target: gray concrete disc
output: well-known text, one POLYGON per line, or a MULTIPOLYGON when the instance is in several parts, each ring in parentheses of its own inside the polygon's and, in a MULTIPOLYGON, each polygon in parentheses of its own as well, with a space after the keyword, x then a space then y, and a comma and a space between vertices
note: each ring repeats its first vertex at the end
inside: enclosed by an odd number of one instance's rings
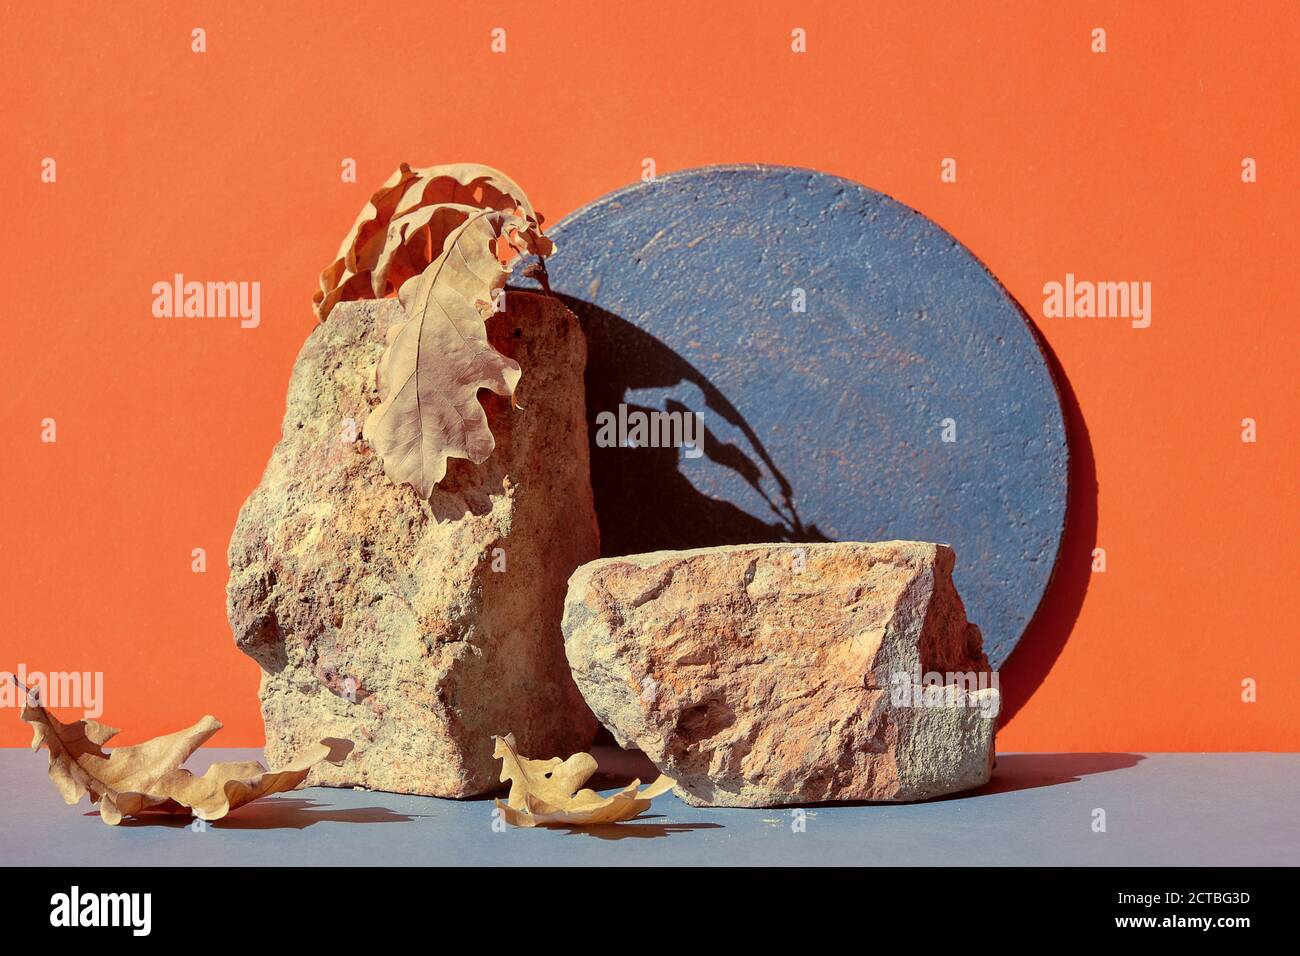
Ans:
POLYGON ((594 487, 605 555, 756 541, 917 539, 950 543, 957 553, 956 582, 995 667, 1013 650, 1048 587, 1064 530, 1068 467, 1063 411, 1046 360, 1018 305, 976 258, 951 235, 915 211, 856 182, 788 167, 743 166, 693 169, 615 192, 577 211, 552 230, 559 250, 548 262, 549 284, 578 313, 589 335, 588 398, 594 487), (631 411, 701 411, 706 432, 703 456, 693 458, 676 448, 597 446, 596 416, 623 404, 631 411), (801 289, 806 311, 796 310, 801 289))

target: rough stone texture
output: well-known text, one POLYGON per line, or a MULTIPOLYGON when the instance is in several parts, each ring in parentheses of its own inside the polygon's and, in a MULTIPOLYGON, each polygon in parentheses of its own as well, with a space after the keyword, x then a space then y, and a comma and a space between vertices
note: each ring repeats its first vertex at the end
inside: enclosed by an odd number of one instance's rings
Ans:
POLYGON ((992 685, 978 627, 969 623, 951 579, 955 553, 945 545, 895 541, 880 543, 771 544, 660 552, 597 560, 578 569, 571 578, 564 618, 565 649, 575 678, 589 704, 623 747, 636 745, 665 773, 678 779, 677 794, 693 805, 760 806, 829 801, 901 801, 925 799, 986 783, 992 766, 999 693, 992 685), (929 672, 969 674, 969 684, 922 692, 919 684, 929 672))
POLYGON ((375 372, 389 326, 403 318, 397 301, 341 303, 306 340, 292 373, 282 433, 260 484, 242 508, 229 549, 228 614, 237 645, 264 669, 260 690, 268 759, 273 767, 324 736, 348 737, 357 747, 343 765, 314 771, 309 783, 461 798, 499 788, 491 735, 514 732, 524 754, 565 755, 589 747, 598 725, 572 682, 564 657, 560 627, 566 580, 575 567, 600 553, 590 485, 583 377, 587 348, 578 322, 558 301, 530 293, 509 292, 505 312, 489 318, 491 342, 524 368, 514 410, 506 399, 482 392, 498 447, 482 466, 452 459, 445 479, 426 503, 408 486, 393 485, 364 439, 351 439, 377 400, 375 372))

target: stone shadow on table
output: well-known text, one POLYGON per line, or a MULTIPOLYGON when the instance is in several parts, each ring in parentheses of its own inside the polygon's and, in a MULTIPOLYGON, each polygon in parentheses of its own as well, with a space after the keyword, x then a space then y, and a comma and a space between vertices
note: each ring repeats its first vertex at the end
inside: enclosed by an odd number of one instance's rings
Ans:
MULTIPOLYGON (((228 816, 208 824, 211 828, 225 830, 303 829, 321 822, 360 823, 400 823, 413 821, 416 817, 396 812, 380 806, 347 808, 335 807, 304 798, 271 798, 245 805, 231 812, 228 816)), ((193 818, 179 814, 149 813, 140 816, 124 818, 119 825, 125 827, 165 826, 178 829, 191 826, 193 818)), ((98 811, 94 811, 91 815, 98 816, 98 811)))
POLYGON ((979 787, 926 800, 889 802, 853 801, 839 801, 785 805, 772 809, 815 808, 910 806, 974 799, 979 797, 1075 782, 1086 776, 1132 768, 1146 756, 1128 753, 1097 752, 1093 753, 1032 753, 999 755, 990 781, 979 787))
POLYGON ((585 786, 598 791, 606 790, 623 789, 635 780, 647 785, 659 777, 660 771, 644 753, 638 750, 624 750, 616 745, 598 742, 589 749, 599 768, 585 786))
POLYGON ((944 800, 964 799, 1078 782, 1082 777, 1132 768, 1146 757, 1139 754, 1115 752, 1097 752, 1093 753, 1027 753, 999 755, 990 781, 981 787, 940 798, 944 800))

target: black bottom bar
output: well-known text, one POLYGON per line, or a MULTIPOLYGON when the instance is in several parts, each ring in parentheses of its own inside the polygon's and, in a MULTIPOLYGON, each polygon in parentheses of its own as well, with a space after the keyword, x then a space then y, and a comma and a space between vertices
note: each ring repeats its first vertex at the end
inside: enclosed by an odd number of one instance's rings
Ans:
POLYGON ((750 871, 697 868, 625 875, 578 870, 460 869, 453 872, 400 868, 305 868, 84 869, 9 868, 10 883, 0 904, 8 944, 32 937, 115 941, 231 939, 352 945, 376 931, 417 933, 435 947, 437 934, 460 936, 476 927, 493 939, 511 923, 529 935, 549 926, 625 927, 643 942, 657 930, 645 921, 682 919, 682 926, 656 928, 688 945, 698 919, 725 919, 728 944, 752 932, 760 943, 774 922, 813 920, 828 932, 861 930, 868 925, 911 927, 931 940, 946 935, 994 943, 998 934, 1028 929, 1054 932, 1052 939, 1115 938, 1186 940, 1194 936, 1229 943, 1257 930, 1284 930, 1292 920, 1295 869, 1100 869, 1054 868, 965 869, 879 868, 851 874, 839 869, 750 871))

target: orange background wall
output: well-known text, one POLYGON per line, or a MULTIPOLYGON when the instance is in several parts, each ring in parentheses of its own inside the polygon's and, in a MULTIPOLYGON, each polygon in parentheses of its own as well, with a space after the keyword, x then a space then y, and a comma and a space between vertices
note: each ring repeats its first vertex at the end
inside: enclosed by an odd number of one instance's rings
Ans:
MULTIPOLYGON (((550 221, 639 176, 644 156, 663 172, 702 164, 757 161, 814 167, 877 187, 927 214, 975 251, 1036 319, 1074 389, 1094 461, 1098 494, 1076 488, 1076 524, 1060 571, 1066 589, 1002 673, 1012 716, 999 741, 1002 750, 1300 750, 1300 695, 1297 691, 1297 466, 1300 114, 1300 5, 1157 3, 987 4, 709 2, 502 3, 339 3, 201 4, 5 4, 0 36, 3 329, 0 669, 105 671, 107 722, 126 728, 122 742, 177 728, 210 711, 227 724, 213 744, 260 744, 256 667, 235 650, 224 616, 225 550, 238 508, 258 479, 278 434, 291 362, 312 325, 313 284, 368 195, 397 165, 472 160, 498 166, 520 181, 550 221), (1141 331, 1120 320, 1041 319, 1043 282, 1079 278, 1152 281, 1153 325, 1141 331), (262 323, 152 318, 152 284, 178 272, 190 278, 262 282, 262 323), (1108 551, 1107 573, 1088 573, 1093 543, 1108 551), (489 30, 507 28, 508 53, 490 53, 489 30), (1240 441, 1241 418, 1258 419, 1258 444, 1240 441), (356 158, 360 183, 340 182, 342 158, 356 158), (42 418, 58 420, 57 444, 39 442, 42 418), (1107 29, 1108 53, 1090 53, 1090 30, 1107 29), (790 52, 791 28, 807 29, 808 53, 790 52), (958 182, 940 183, 939 162, 957 158, 958 182), (191 573, 192 548, 207 548, 208 573, 191 573), (1258 681, 1258 703, 1241 703, 1242 678, 1258 681), (1244 156, 1258 160, 1258 183, 1241 182, 1244 156), (194 26, 207 29, 207 53, 190 52, 194 26), (39 180, 45 156, 57 159, 57 184, 39 180)), ((0 712, 0 745, 28 743, 15 711, 0 712)))

